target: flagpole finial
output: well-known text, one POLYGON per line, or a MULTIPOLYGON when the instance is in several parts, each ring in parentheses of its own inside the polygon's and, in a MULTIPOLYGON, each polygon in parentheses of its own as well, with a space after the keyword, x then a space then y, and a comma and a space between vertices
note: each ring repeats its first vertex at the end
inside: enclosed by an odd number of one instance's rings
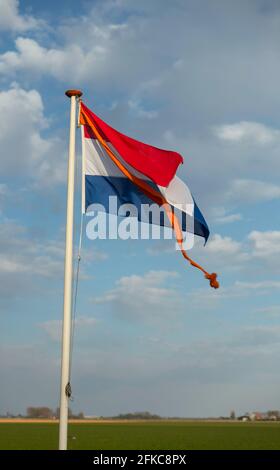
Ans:
POLYGON ((65 92, 65 95, 70 98, 73 96, 81 97, 83 95, 82 91, 74 89, 70 89, 65 92))

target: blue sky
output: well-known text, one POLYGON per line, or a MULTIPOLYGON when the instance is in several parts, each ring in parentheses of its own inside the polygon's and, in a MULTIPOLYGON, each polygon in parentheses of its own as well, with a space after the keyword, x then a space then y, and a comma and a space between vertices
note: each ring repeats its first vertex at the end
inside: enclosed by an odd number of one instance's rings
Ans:
MULTIPOLYGON (((83 89, 85 103, 104 119, 123 132, 152 144, 181 152, 186 160, 178 173, 189 185, 210 226, 211 237, 205 249, 199 242, 191 254, 208 269, 219 273, 221 285, 220 291, 212 291, 199 272, 188 267, 169 241, 85 241, 78 305, 72 380, 74 399, 72 409, 91 415, 110 415, 128 411, 147 410, 164 415, 183 416, 209 416, 228 415, 233 408, 237 412, 279 408, 280 379, 277 373, 280 353, 279 262, 280 249, 279 210, 280 187, 279 180, 280 123, 279 73, 280 10, 278 1, 246 0, 233 2, 189 0, 145 0, 73 1, 47 2, 0 0, 0 147, 1 151, 0 214, 1 225, 0 240, 0 367, 1 381, 0 412, 24 412, 29 405, 57 406, 59 397, 60 339, 62 304, 66 180, 69 115, 69 102, 64 95, 66 89, 76 87, 83 89)), ((77 215, 79 211, 79 190, 77 186, 77 215)), ((80 157, 79 134, 76 154, 80 157)))

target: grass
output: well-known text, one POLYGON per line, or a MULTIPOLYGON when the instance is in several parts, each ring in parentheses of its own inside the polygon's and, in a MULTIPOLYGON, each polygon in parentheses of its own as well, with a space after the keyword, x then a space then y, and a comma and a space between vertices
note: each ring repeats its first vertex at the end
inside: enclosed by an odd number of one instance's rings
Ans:
MULTIPOLYGON (((154 450, 158 449, 183 450, 194 450, 198 449, 205 450, 232 450, 280 450, 280 423, 231 423, 195 422, 184 421, 178 422, 108 423, 85 423, 69 424, 69 449, 78 450, 86 449, 91 450, 129 450, 154 450)), ((0 450, 49 450, 57 448, 58 434, 58 423, 0 423, 0 450)))

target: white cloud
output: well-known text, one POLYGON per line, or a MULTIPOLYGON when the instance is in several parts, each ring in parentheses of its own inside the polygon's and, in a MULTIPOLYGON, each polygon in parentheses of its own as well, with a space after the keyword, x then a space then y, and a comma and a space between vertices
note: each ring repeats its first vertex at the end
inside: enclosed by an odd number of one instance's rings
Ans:
MULTIPOLYGON (((248 261, 252 259, 252 252, 247 245, 247 239, 240 241, 238 241, 227 235, 223 236, 216 233, 209 240, 204 247, 201 237, 195 237, 195 244, 192 250, 188 252, 189 256, 200 264, 209 272, 217 272, 222 284, 223 282, 224 274, 233 271, 243 270, 248 267, 248 261)), ((146 251, 149 255, 154 256, 164 253, 167 254, 175 254, 174 241, 165 241, 159 242, 153 242, 150 247, 146 251)), ((181 256, 179 250, 176 256, 181 256)), ((224 289, 218 289, 219 293, 224 289)))
POLYGON ((91 81, 95 72, 95 77, 103 76, 110 62, 109 52, 106 43, 111 41, 111 36, 115 36, 115 30, 106 26, 105 30, 110 31, 109 38, 100 36, 96 30, 97 38, 97 46, 94 41, 90 39, 90 47, 84 47, 80 45, 75 41, 71 42, 60 48, 47 48, 40 45, 36 40, 19 36, 15 41, 15 51, 8 51, 0 55, 0 74, 8 76, 13 76, 18 72, 25 72, 30 75, 39 77, 48 75, 63 82, 71 77, 72 83, 82 83, 91 81))
POLYGON ((217 290, 206 290, 203 288, 195 289, 188 295, 194 307, 200 310, 203 306, 204 309, 215 309, 221 302, 229 300, 233 301, 235 298, 239 303, 241 298, 253 296, 267 296, 267 294, 280 289, 280 281, 278 280, 245 281, 236 281, 230 285, 224 287, 222 282, 223 280, 221 277, 221 287, 217 290))
POLYGON ((0 30, 10 30, 16 32, 22 32, 37 28, 42 22, 33 17, 29 15, 20 15, 19 10, 19 0, 0 0, 0 30))
POLYGON ((149 246, 146 250, 146 254, 147 253, 152 256, 156 256, 161 255, 165 253, 170 253, 174 254, 174 251, 176 246, 173 240, 172 241, 164 240, 150 240, 149 246))
POLYGON ((280 281, 278 280, 260 280, 262 281, 248 282, 240 281, 236 281, 235 286, 237 289, 250 290, 257 290, 263 293, 264 293, 268 290, 272 289, 272 290, 280 288, 280 281))
POLYGON ((54 240, 43 241, 41 242, 30 237, 26 228, 11 221, 6 221, 1 222, 0 247, 0 275, 6 275, 10 274, 22 276, 23 275, 40 276, 50 278, 61 276, 63 267, 64 249, 63 242, 54 240))
MULTIPOLYGON (((48 49, 41 46, 33 39, 20 37, 15 40, 16 51, 8 51, 0 56, 0 73, 5 74, 13 74, 17 71, 28 71, 40 75, 50 75, 60 80, 64 80, 71 74, 72 78, 79 80, 83 74, 84 64, 90 59, 83 52, 79 46, 74 45, 70 45, 64 49, 48 49)), ((103 52, 97 49, 99 55, 103 52)), ((96 47, 92 49, 96 52, 96 47)))
MULTIPOLYGON (((35 237, 28 228, 13 221, 5 219, 1 221, 0 242, 0 289, 2 296, 10 297, 12 292, 14 298, 19 291, 21 296, 24 291, 28 295, 35 286, 37 282, 44 281, 46 286, 53 281, 62 283, 65 251, 65 245, 63 231, 57 239, 35 237)), ((96 261, 101 262, 107 259, 107 254, 93 249, 93 250, 82 250, 82 260, 80 268, 80 279, 87 278, 87 268, 91 263, 96 261)))
POLYGON ((218 254, 216 253, 223 254, 230 254, 230 255, 239 253, 241 249, 242 244, 241 243, 234 240, 230 237, 227 236, 223 237, 219 234, 215 234, 210 240, 205 249, 211 253, 218 254))
POLYGON ((132 99, 128 101, 128 106, 137 117, 145 119, 155 119, 157 116, 158 118, 158 112, 154 110, 149 110, 145 109, 143 105, 141 104, 140 100, 139 100, 132 99))
POLYGON ((7 185, 2 183, 0 185, 0 194, 1 196, 5 195, 8 191, 7 185))
POLYGON ((262 145, 269 144, 280 141, 280 131, 277 129, 273 129, 263 124, 256 122, 241 121, 230 125, 225 125, 217 126, 214 130, 215 135, 220 139, 236 143, 246 141, 250 143, 260 144, 262 145))
POLYGON ((142 276, 138 275, 125 276, 116 281, 116 287, 106 292, 101 296, 92 300, 96 303, 112 303, 112 308, 116 309, 119 315, 127 319, 144 318, 152 320, 167 317, 181 310, 181 298, 178 292, 174 288, 169 285, 165 287, 165 284, 178 276, 177 272, 167 271, 150 271, 142 276))
POLYGON ((232 211, 236 214, 239 203, 256 203, 262 200, 266 201, 279 198, 279 186, 276 176, 276 171, 280 170, 279 154, 280 150, 280 140, 267 145, 265 149, 261 146, 246 145, 241 142, 238 146, 230 145, 226 142, 212 137, 206 130, 202 130, 200 135, 193 132, 190 136, 182 137, 175 135, 172 126, 169 131, 165 133, 164 146, 180 151, 185 159, 185 164, 179 170, 179 176, 187 181, 203 213, 207 216, 207 211, 213 214, 213 207, 223 206, 226 214, 232 211))
POLYGON ((269 305, 271 306, 261 307, 254 310, 256 313, 260 313, 265 315, 269 317, 279 317, 280 315, 280 305, 269 305))
MULTIPOLYGON (((275 343, 280 343, 280 327, 273 325, 260 325, 256 326, 250 326, 244 327, 241 331, 240 338, 236 340, 236 344, 242 344, 243 346, 247 345, 252 346, 264 346, 268 345, 269 346, 275 343)), ((271 353, 271 350, 268 349, 267 353, 271 353)))
POLYGON ((65 145, 59 138, 53 137, 47 139, 42 136, 42 131, 50 125, 44 114, 44 108, 41 96, 37 90, 31 90, 27 91, 14 84, 9 90, 0 92, 0 113, 6 117, 1 122, 0 137, 1 152, 4 158, 1 158, 0 167, 2 175, 8 176, 12 176, 14 180, 29 177, 39 186, 48 186, 65 181, 66 175, 65 145))
POLYGON ((2 209, 4 208, 5 204, 5 200, 9 193, 9 190, 6 184, 5 183, 1 183, 0 186, 0 216, 2 213, 2 209))
MULTIPOLYGON (((211 272, 214 271, 220 273, 222 278, 223 272, 234 271, 248 267, 247 262, 251 260, 254 256, 252 248, 248 244, 247 238, 244 240, 238 241, 229 236, 216 233, 211 237, 205 246, 203 246, 203 242, 200 237, 195 237, 195 244, 193 248, 189 253, 192 259, 198 262, 206 269, 211 272)), ((165 253, 169 254, 174 252, 174 242, 163 241, 165 242, 155 242, 145 251, 149 254, 153 256, 165 253)), ((240 220, 239 216, 237 220, 240 220)))
MULTIPOLYGON (((61 339, 62 325, 62 321, 60 320, 51 320, 38 324, 38 326, 43 330, 44 330, 51 340, 56 341, 60 341, 61 339)), ((97 322, 96 318, 84 316, 77 316, 76 320, 75 321, 75 327, 78 328, 85 328, 87 329, 96 326, 97 322)))
POLYGON ((218 224, 226 224, 231 223, 242 220, 243 217, 242 216, 240 213, 233 213, 235 214, 230 214, 216 217, 215 222, 218 224))
POLYGON ((102 251, 92 246, 88 247, 90 248, 85 249, 83 246, 82 251, 82 259, 84 263, 89 264, 96 261, 103 261, 107 260, 109 256, 107 252, 102 251))
POLYGON ((254 256, 262 258, 270 258, 274 259, 280 252, 280 231, 255 231, 257 230, 251 232, 248 236, 249 241, 251 242, 253 246, 252 251, 254 256))
POLYGON ((214 271, 222 272, 242 269, 243 271, 250 272, 261 269, 263 274, 273 272, 277 274, 279 270, 278 256, 280 252, 280 231, 261 231, 253 230, 241 241, 237 241, 228 236, 222 236, 219 234, 214 234, 205 247, 202 249, 200 239, 198 245, 194 249, 194 254, 193 258, 199 260, 203 265, 207 264, 214 271))
POLYGON ((275 184, 257 180, 249 179, 237 179, 233 180, 227 193, 228 200, 241 201, 246 202, 253 203, 261 201, 267 201, 275 199, 280 197, 280 186, 275 184))

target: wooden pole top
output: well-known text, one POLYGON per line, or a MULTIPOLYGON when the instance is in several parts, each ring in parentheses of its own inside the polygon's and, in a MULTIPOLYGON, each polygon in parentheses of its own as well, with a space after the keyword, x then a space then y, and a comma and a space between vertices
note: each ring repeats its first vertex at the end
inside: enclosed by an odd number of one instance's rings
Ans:
POLYGON ((74 96, 81 97, 83 95, 82 91, 74 89, 70 89, 65 92, 65 95, 70 98, 70 97, 74 96))

